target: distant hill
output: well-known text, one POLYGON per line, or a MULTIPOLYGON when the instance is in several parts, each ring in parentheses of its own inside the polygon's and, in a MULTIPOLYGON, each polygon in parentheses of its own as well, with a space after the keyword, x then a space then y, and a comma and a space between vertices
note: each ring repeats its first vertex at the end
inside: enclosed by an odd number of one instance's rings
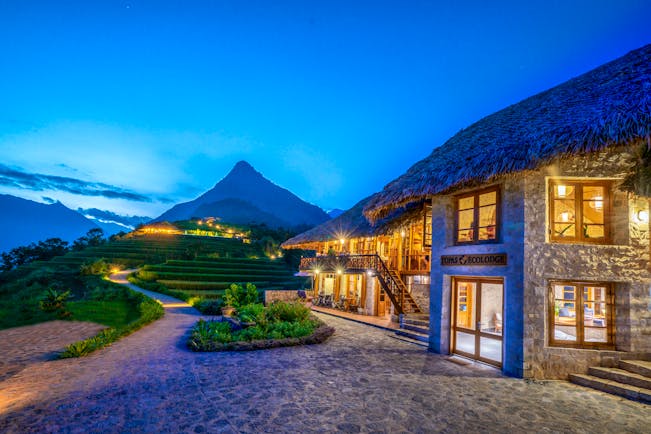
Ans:
POLYGON ((286 189, 280 187, 265 178, 248 163, 240 160, 229 173, 210 190, 194 200, 176 205, 153 221, 172 221, 185 220, 195 217, 220 217, 224 222, 238 224, 263 223, 274 228, 282 227, 291 228, 302 226, 311 227, 329 220, 329 216, 320 208, 304 201, 286 189))
POLYGON ((99 227, 77 212, 70 209, 58 202, 49 205, 35 202, 10 195, 0 194, 0 252, 4 252, 16 247, 51 238, 57 237, 70 242, 86 234, 91 229, 99 227))
POLYGON ((139 216, 126 216, 117 214, 110 211, 100 210, 95 208, 85 209, 79 208, 76 210, 104 230, 106 237, 121 232, 129 232, 139 225, 147 222, 151 220, 151 217, 139 216))
POLYGON ((336 208, 327 212, 328 216, 332 219, 336 218, 345 212, 345 210, 344 210, 336 208))

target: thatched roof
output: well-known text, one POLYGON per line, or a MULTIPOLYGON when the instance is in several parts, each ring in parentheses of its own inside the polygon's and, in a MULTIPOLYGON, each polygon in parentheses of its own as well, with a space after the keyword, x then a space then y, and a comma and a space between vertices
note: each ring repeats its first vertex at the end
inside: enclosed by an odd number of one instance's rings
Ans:
POLYGON ((403 175, 386 185, 365 207, 364 212, 371 219, 376 219, 405 204, 459 188, 489 182, 500 175, 534 169, 564 155, 596 151, 612 145, 626 144, 651 136, 651 48, 650 44, 553 88, 526 99, 488 116, 456 134, 424 159, 416 163, 403 175))
POLYGON ((377 221, 372 225, 364 215, 363 209, 375 195, 372 195, 362 200, 337 217, 298 235, 284 242, 280 247, 291 248, 310 243, 337 240, 341 238, 349 239, 382 235, 394 230, 407 220, 415 218, 421 211, 422 203, 415 203, 390 213, 386 218, 377 221))

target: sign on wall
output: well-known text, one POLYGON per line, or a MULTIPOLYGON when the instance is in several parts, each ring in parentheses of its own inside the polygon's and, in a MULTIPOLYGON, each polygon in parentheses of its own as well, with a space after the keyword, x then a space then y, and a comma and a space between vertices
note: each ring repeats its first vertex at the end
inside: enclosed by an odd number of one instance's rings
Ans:
POLYGON ((479 254, 457 255, 441 255, 441 265, 444 266, 507 266, 507 254, 503 253, 498 253, 496 254, 479 254))

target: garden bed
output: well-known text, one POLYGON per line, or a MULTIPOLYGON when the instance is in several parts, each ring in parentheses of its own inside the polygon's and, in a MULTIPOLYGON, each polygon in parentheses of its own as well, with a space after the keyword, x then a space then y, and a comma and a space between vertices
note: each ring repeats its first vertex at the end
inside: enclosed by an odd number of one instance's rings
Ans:
POLYGON ((187 344, 192 351, 247 351, 287 346, 304 345, 322 343, 334 333, 334 329, 313 315, 309 309, 299 301, 289 302, 275 302, 265 307, 259 303, 255 302, 255 287, 248 284, 246 293, 241 286, 235 285, 226 295, 227 303, 231 308, 236 309, 234 317, 223 317, 218 321, 208 321, 200 320, 193 328, 187 344), (236 299, 245 300, 246 304, 238 303, 236 299))
POLYGON ((197 345, 191 338, 188 342, 188 347, 192 350, 198 352, 235 351, 251 351, 268 349, 280 347, 306 345, 319 344, 325 342, 336 330, 317 319, 320 323, 309 336, 294 338, 267 339, 248 341, 239 341, 223 343, 216 341, 205 342, 197 345))

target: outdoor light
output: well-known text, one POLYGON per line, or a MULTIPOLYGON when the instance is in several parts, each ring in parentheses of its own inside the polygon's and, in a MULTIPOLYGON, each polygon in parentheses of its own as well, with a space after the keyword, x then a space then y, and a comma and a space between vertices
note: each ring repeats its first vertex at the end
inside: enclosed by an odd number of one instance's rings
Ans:
POLYGON ((647 223, 648 223, 649 219, 649 211, 647 210, 639 210, 637 213, 637 218, 640 222, 647 223))
POLYGON ((403 239, 406 235, 406 233, 404 229, 402 229, 400 233, 401 237, 403 237, 403 239))
POLYGON ((342 274, 342 270, 341 269, 337 269, 337 274, 342 274))
POLYGON ((343 238, 342 238, 339 240, 342 245, 345 243, 345 239, 343 238))
POLYGON ((368 270, 367 273, 367 275, 370 277, 374 275, 372 274, 374 274, 372 270, 368 270))
POLYGON ((314 270, 315 275, 316 274, 319 274, 320 272, 320 271, 318 268, 314 270))

